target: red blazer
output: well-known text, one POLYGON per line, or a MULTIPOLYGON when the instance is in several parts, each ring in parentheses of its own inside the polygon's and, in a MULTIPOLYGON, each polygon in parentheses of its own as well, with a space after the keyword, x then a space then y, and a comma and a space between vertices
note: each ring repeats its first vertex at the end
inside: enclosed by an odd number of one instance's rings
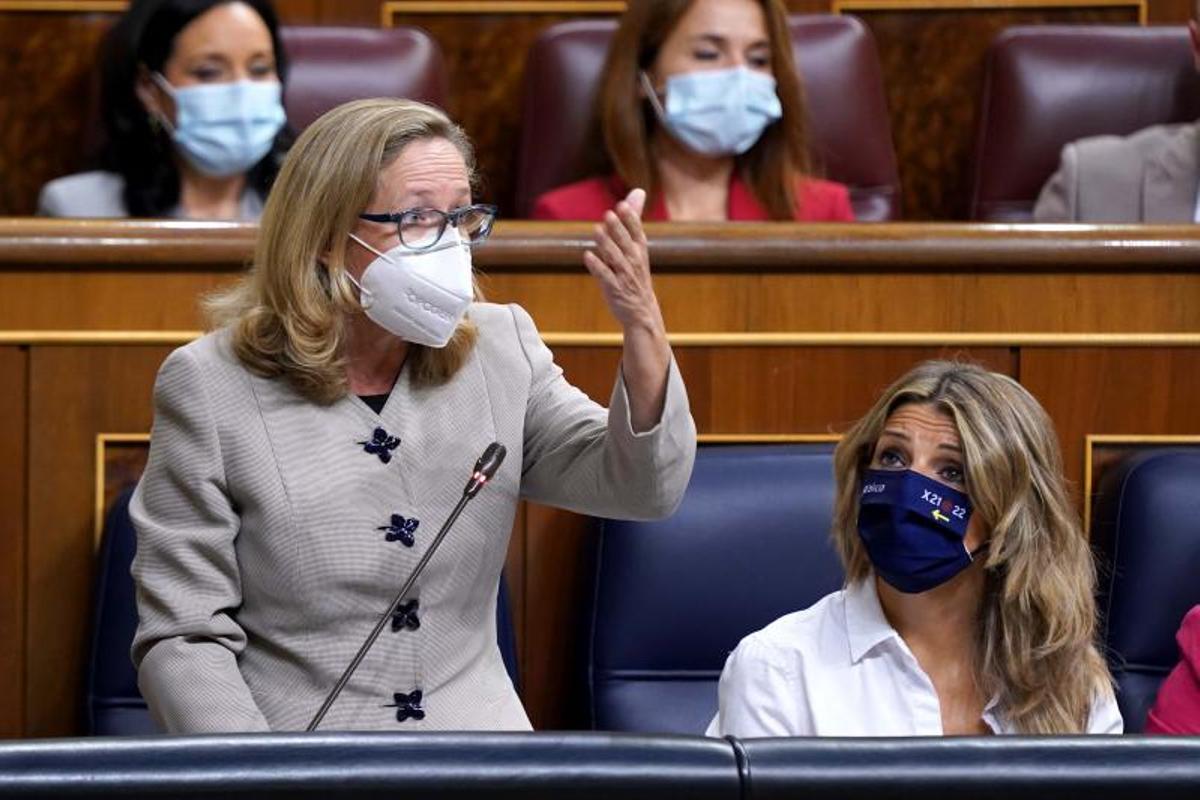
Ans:
POLYGON ((1181 655, 1181 661, 1162 683, 1155 704, 1148 715, 1144 731, 1149 734, 1200 735, 1200 604, 1188 611, 1176 636, 1181 655))
MULTIPOLYGON (((600 221, 605 212, 626 196, 629 191, 617 177, 592 178, 557 188, 541 195, 535 203, 531 218, 539 220, 567 220, 600 221)), ((798 208, 794 218, 798 221, 854 221, 847 188, 841 184, 807 177, 798 185, 798 208)), ((771 218, 753 196, 744 182, 735 173, 730 182, 728 200, 729 221, 766 221, 771 218)), ((669 221, 664 197, 660 194, 644 212, 643 219, 647 221, 669 221)))

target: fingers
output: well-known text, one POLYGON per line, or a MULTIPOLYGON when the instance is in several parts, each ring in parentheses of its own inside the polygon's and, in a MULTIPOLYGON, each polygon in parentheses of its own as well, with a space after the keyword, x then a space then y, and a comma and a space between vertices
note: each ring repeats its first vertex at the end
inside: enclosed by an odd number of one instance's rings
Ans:
POLYGON ((627 257, 610 233, 606 224, 602 223, 595 226, 594 230, 595 252, 610 270, 621 271, 628 271, 627 257))
MULTIPOLYGON (((640 253, 636 242, 627 226, 626 222, 613 211, 607 211, 604 216, 605 229, 608 235, 629 261, 633 264, 640 261, 640 253)), ((626 208, 626 216, 631 216, 632 212, 626 208)), ((626 204, 618 204, 618 210, 626 204)))
POLYGON ((583 260, 585 267, 601 284, 609 293, 617 289, 616 278, 609 267, 591 250, 583 252, 583 260))
POLYGON ((629 192, 626 199, 634 214, 640 218, 643 212, 647 195, 644 189, 636 188, 629 192))

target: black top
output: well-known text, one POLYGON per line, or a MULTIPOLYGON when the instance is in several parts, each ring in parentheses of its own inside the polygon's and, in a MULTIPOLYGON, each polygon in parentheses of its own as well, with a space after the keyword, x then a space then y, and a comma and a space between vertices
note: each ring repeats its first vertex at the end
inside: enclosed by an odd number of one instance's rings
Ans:
POLYGON ((377 414, 381 413, 390 395, 390 392, 386 393, 371 395, 359 395, 360 399, 370 407, 377 414))

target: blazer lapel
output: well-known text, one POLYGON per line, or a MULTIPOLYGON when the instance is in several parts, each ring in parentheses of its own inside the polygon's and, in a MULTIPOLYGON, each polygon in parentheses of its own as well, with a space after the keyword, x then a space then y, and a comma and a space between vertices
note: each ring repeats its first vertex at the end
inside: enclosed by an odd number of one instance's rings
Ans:
POLYGON ((1150 223, 1193 223, 1200 176, 1200 123, 1187 128, 1171 138, 1167 147, 1148 161, 1143 180, 1143 221, 1150 223))

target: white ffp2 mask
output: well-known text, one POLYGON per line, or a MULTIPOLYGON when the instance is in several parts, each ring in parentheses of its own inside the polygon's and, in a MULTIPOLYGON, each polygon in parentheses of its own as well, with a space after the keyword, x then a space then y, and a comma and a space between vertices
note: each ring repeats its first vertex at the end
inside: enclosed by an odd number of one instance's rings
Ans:
POLYGON ((369 318, 384 329, 409 342, 441 349, 449 342, 473 299, 472 263, 469 245, 462 242, 455 226, 447 226, 438 244, 429 250, 416 252, 400 244, 383 254, 353 234, 349 237, 378 256, 366 268, 360 281, 347 274, 360 290, 360 304, 369 318))

